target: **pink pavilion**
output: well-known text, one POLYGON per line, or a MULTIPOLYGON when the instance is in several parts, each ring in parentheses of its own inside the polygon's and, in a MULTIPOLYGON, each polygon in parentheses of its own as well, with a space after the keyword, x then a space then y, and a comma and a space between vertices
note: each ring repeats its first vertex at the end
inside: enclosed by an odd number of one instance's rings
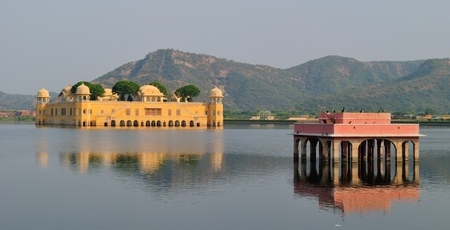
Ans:
POLYGON ((419 133, 419 124, 395 124, 391 123, 391 114, 383 112, 377 113, 355 112, 344 112, 336 113, 320 112, 317 123, 295 123, 293 136, 294 138, 294 160, 298 160, 300 155, 302 160, 306 160, 307 154, 311 157, 318 157, 326 161, 330 161, 337 162, 346 160, 350 163, 365 160, 381 159, 390 160, 391 156, 396 157, 396 161, 407 162, 409 157, 418 162, 419 156, 419 137, 424 136, 419 133))

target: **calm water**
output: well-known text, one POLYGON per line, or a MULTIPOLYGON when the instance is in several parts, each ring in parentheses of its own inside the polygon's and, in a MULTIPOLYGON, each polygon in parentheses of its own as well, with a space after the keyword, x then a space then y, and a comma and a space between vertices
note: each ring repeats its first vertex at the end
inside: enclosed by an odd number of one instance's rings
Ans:
POLYGON ((368 186, 343 186, 325 187, 296 178, 297 170, 292 161, 293 143, 292 136, 287 135, 293 128, 286 126, 227 126, 222 130, 130 129, 105 129, 39 128, 26 124, 0 124, 0 229, 364 229, 448 229, 450 224, 450 128, 421 128, 421 133, 428 135, 420 140, 420 163, 418 167, 417 183, 368 186))

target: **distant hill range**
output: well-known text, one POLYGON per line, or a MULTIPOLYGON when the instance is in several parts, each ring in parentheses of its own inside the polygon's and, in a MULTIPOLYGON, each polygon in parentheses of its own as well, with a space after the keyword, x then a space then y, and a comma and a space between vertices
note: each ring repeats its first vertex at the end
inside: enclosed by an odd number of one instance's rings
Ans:
MULTIPOLYGON (((172 91, 187 84, 197 85, 202 91, 199 97, 194 101, 203 101, 207 99, 209 90, 216 86, 220 88, 224 94, 225 110, 246 111, 269 110, 295 110, 305 113, 315 113, 319 111, 332 110, 340 111, 344 106, 347 111, 381 111, 422 113, 426 111, 436 113, 450 113, 450 59, 436 59, 409 61, 382 61, 362 62, 351 58, 336 56, 329 56, 309 61, 303 64, 286 69, 281 69, 263 65, 251 65, 208 55, 183 52, 171 49, 163 49, 147 54, 144 59, 127 63, 92 81, 111 88, 118 80, 126 79, 141 84, 146 84, 153 81, 158 81, 166 85, 168 89, 172 91)), ((0 92, 0 108, 6 109, 33 108, 34 95, 27 101, 23 95, 7 95, 0 92)))

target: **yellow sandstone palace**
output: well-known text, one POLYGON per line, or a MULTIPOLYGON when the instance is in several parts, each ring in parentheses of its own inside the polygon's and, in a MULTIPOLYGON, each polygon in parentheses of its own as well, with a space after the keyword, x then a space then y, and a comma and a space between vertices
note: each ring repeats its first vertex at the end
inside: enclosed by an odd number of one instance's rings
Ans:
POLYGON ((180 102, 180 98, 173 93, 166 99, 157 87, 150 85, 141 86, 136 95, 136 101, 118 101, 118 96, 112 93, 112 89, 105 89, 105 94, 94 101, 90 99, 90 90, 86 85, 82 84, 77 87, 75 94, 71 93, 71 86, 67 86, 62 90, 57 99, 50 101, 50 94, 46 89, 42 88, 37 92, 36 115, 35 124, 40 126, 43 125, 57 125, 87 127, 91 126, 118 127, 221 127, 223 124, 223 116, 222 91, 216 87, 210 91, 208 103, 188 102, 180 102))

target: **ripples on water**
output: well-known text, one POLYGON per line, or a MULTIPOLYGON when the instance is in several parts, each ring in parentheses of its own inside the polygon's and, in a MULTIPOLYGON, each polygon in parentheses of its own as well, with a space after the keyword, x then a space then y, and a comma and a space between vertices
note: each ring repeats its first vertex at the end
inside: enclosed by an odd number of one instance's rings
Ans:
MULTIPOLYGON (((418 185, 411 180, 403 181, 393 175, 388 178, 389 183, 397 181, 395 185, 371 184, 376 176, 368 176, 370 184, 365 179, 357 184, 343 171, 337 173, 342 180, 336 182, 332 165, 325 167, 318 163, 294 165, 292 160, 293 144, 290 126, 251 126, 231 125, 221 129, 188 130, 182 129, 108 129, 100 128, 84 129, 62 128, 36 128, 32 125, 0 125, 0 225, 8 229, 140 229, 144 228, 167 229, 321 229, 340 228, 353 229, 406 228, 419 229, 424 228, 439 229, 450 224, 446 215, 450 202, 448 191, 450 187, 450 128, 421 128, 421 133, 427 135, 420 140, 420 177, 418 185)), ((410 174, 414 173, 414 164, 409 165, 410 174)))

